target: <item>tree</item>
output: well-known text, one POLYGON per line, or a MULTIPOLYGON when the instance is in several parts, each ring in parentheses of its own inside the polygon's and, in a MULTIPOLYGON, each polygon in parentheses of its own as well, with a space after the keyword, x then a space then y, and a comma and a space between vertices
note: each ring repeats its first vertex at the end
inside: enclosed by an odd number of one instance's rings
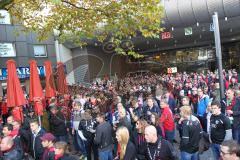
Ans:
MULTIPOLYGON (((15 23, 22 23, 25 31, 33 31, 38 33, 39 40, 43 40, 53 33, 53 29, 59 31, 58 38, 61 42, 68 41, 72 41, 77 44, 82 45, 86 45, 89 40, 96 40, 100 42, 111 41, 117 45, 119 45, 121 41, 130 37, 141 36, 153 38, 159 38, 159 35, 162 30, 160 26, 163 15, 163 8, 160 3, 160 0, 7 0, 8 3, 3 4, 4 1, 0 1, 0 6, 5 8, 13 15, 15 23)), ((130 54, 137 57, 138 54, 135 54, 133 46, 126 50, 117 47, 116 52, 123 54, 130 54)))

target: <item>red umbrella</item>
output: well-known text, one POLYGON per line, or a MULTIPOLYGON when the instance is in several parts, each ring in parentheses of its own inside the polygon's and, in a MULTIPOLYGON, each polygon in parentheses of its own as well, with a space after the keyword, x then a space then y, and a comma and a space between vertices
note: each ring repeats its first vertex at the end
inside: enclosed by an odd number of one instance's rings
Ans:
POLYGON ((36 113, 38 115, 42 115, 43 113, 43 106, 42 102, 43 96, 42 86, 41 85, 39 76, 37 66, 37 62, 35 60, 31 60, 29 61, 30 67, 30 82, 29 97, 29 101, 34 103, 35 114, 36 113))
MULTIPOLYGON (((20 108, 18 107, 26 104, 26 100, 24 96, 22 88, 20 84, 20 82, 18 78, 16 69, 16 65, 14 60, 8 60, 6 64, 7 64, 7 69, 8 73, 7 80, 7 107, 15 107, 15 109, 13 110, 20 108)), ((12 113, 15 119, 19 120, 23 120, 22 119, 18 119, 19 117, 22 118, 21 110, 19 109, 20 112, 15 113, 15 112, 12 113)))
POLYGON ((46 75, 46 82, 45 93, 45 97, 48 99, 52 98, 50 97, 55 97, 56 95, 56 89, 55 85, 54 78, 53 74, 52 69, 51 61, 45 61, 44 63, 46 75))
POLYGON ((66 80, 64 68, 64 64, 62 62, 58 62, 57 67, 57 81, 58 93, 61 94, 67 94, 68 92, 68 88, 66 80))

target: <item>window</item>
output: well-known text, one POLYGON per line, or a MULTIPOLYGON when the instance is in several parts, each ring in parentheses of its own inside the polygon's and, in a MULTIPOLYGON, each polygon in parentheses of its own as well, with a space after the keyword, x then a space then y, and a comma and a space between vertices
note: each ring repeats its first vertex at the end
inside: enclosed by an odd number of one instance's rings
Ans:
POLYGON ((0 57, 16 57, 15 45, 12 43, 0 43, 0 57))
POLYGON ((4 10, 0 10, 0 24, 11 24, 10 15, 8 12, 9 11, 4 10))
POLYGON ((35 45, 33 46, 34 52, 34 56, 37 57, 47 57, 47 53, 46 46, 44 45, 35 45))

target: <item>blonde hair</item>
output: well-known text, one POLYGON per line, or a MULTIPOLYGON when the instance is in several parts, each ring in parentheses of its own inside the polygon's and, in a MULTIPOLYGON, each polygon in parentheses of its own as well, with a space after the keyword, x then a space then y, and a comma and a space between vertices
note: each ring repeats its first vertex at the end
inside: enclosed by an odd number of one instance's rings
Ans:
POLYGON ((120 141, 118 142, 120 145, 120 159, 122 160, 124 157, 126 150, 127 145, 129 140, 129 132, 127 128, 125 127, 121 127, 119 128, 118 128, 116 133, 119 137, 120 135, 120 141))
POLYGON ((192 114, 192 110, 190 106, 182 106, 180 109, 180 111, 181 115, 188 116, 190 116, 192 114))

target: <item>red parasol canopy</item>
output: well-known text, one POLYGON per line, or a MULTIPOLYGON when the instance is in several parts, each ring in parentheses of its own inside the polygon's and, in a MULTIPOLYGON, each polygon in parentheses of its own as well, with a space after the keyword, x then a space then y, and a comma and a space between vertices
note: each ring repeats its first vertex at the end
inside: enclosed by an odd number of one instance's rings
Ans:
POLYGON ((68 92, 68 88, 66 80, 64 68, 64 64, 62 62, 58 62, 57 67, 57 81, 58 93, 61 94, 67 94, 68 92))
POLYGON ((18 78, 16 69, 16 65, 14 60, 8 60, 7 63, 7 69, 8 73, 7 80, 7 105, 8 107, 12 107, 21 106, 26 104, 26 100, 24 96, 22 88, 20 84, 20 82, 18 78))
POLYGON ((54 78, 53 74, 52 69, 51 61, 45 61, 44 63, 46 75, 46 82, 45 93, 45 97, 48 99, 52 98, 50 97, 55 97, 56 95, 56 89, 55 85, 54 78))
POLYGON ((39 76, 37 66, 37 62, 35 60, 31 60, 29 61, 30 67, 30 83, 29 96, 29 100, 30 102, 34 102, 34 109, 36 114, 38 115, 42 115, 43 113, 43 106, 42 102, 43 96, 42 86, 41 85, 39 76))

